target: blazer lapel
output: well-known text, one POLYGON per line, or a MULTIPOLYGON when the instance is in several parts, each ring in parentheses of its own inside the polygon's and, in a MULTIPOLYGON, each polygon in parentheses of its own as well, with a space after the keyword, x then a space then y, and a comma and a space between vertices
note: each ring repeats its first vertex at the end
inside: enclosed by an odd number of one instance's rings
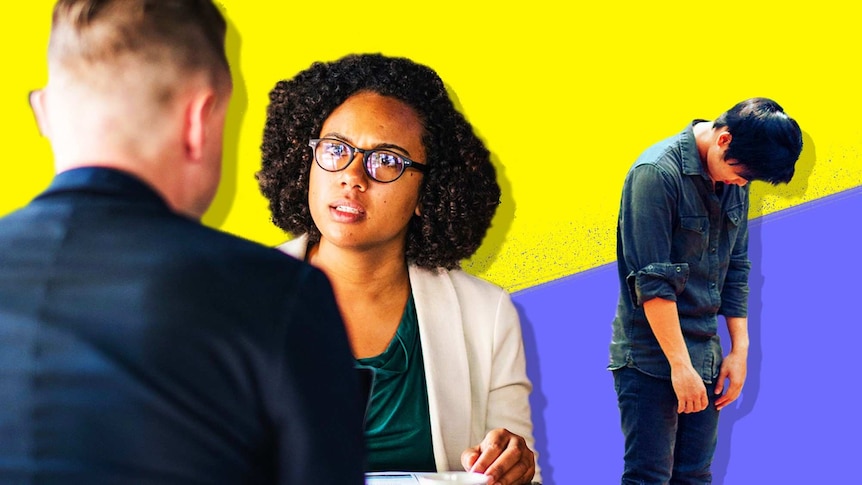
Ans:
POLYGON ((410 266, 410 280, 416 308, 422 346, 428 394, 433 447, 438 470, 460 469, 460 456, 464 449, 471 446, 470 437, 471 398, 469 369, 463 327, 462 314, 456 292, 446 270, 432 271, 410 266))
MULTIPOLYGON (((444 270, 432 271, 410 266, 409 274, 417 315, 428 391, 429 409, 433 448, 436 467, 441 471, 461 468, 460 455, 466 448, 475 444, 470 442, 471 418, 472 407, 469 369, 460 303, 448 272, 444 270)), ((304 258, 308 238, 301 236, 277 247, 281 250, 300 259, 304 258)))

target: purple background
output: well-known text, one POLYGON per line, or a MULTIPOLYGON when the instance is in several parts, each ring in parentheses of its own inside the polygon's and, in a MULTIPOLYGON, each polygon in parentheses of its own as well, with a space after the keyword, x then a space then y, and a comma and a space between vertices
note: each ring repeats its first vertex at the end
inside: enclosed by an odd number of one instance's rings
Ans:
MULTIPOLYGON (((862 434, 862 412, 857 411, 859 390, 847 374, 859 362, 858 347, 862 341, 859 276, 860 256, 859 222, 862 211, 862 186, 751 221, 749 254, 752 261, 749 327, 751 342, 747 380, 741 397, 722 412, 718 447, 713 464, 714 484, 721 485, 784 483, 851 483, 858 479, 858 440, 862 434)), ((612 376, 606 369, 611 328, 618 292, 615 263, 515 293, 513 297, 522 319, 529 374, 534 384, 532 403, 536 438, 545 485, 611 484, 620 482, 623 446, 612 376)), ((726 352, 730 345, 725 331, 721 337, 726 352)))

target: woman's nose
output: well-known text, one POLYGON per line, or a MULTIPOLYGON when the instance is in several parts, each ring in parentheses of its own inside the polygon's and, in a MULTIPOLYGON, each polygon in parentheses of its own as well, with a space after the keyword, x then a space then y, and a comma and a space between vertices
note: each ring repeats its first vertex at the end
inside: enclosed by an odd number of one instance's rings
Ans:
POLYGON ((341 183, 346 186, 358 188, 361 191, 365 191, 369 183, 369 179, 364 166, 365 165, 364 154, 359 152, 355 152, 351 161, 344 169, 337 173, 341 176, 341 183))

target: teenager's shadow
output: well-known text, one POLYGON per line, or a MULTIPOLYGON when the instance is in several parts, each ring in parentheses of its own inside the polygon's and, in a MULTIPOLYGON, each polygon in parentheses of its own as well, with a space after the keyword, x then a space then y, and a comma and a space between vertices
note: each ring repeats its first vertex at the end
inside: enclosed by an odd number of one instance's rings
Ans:
MULTIPOLYGON (((712 468, 714 485, 723 485, 730 464, 732 452, 731 448, 733 431, 736 423, 742 421, 753 409, 760 391, 763 354, 762 292, 766 279, 762 272, 762 221, 761 217, 768 208, 765 196, 800 199, 807 190, 816 159, 815 144, 808 133, 803 132, 803 150, 797 163, 793 180, 787 185, 776 187, 760 182, 753 186, 750 198, 751 209, 749 215, 752 220, 749 225, 749 258, 752 264, 749 280, 749 332, 750 342, 746 382, 739 399, 722 410, 719 425, 719 437, 712 468)), ((725 354, 730 350, 730 340, 723 319, 719 323, 719 332, 725 354)))
POLYGON ((223 148, 222 173, 218 192, 212 204, 202 220, 204 224, 211 227, 220 228, 226 220, 235 199, 237 190, 239 142, 240 131, 248 106, 248 95, 246 85, 240 69, 241 37, 234 23, 227 16, 227 12, 222 12, 227 22, 227 30, 225 44, 226 54, 232 71, 233 91, 225 122, 223 148))

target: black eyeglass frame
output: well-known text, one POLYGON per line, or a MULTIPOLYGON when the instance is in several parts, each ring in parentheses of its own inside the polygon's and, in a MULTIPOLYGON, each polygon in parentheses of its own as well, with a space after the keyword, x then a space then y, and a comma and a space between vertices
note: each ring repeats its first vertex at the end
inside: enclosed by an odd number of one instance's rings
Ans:
POLYGON ((363 154, 363 168, 366 174, 373 180, 380 183, 392 183, 399 179, 405 172, 409 168, 413 168, 425 174, 428 169, 427 164, 414 161, 403 155, 394 152, 388 149, 362 149, 354 146, 340 139, 334 138, 320 138, 316 139, 310 139, 308 145, 312 150, 313 157, 315 162, 321 169, 332 173, 344 170, 352 163, 357 153, 363 154), (401 172, 393 180, 380 180, 371 173, 366 162, 371 154, 376 152, 383 152, 395 156, 403 161, 401 172), (317 158, 316 148, 321 141, 330 141, 339 143, 347 147, 348 151, 348 161, 345 166, 335 170, 324 167, 317 158))

